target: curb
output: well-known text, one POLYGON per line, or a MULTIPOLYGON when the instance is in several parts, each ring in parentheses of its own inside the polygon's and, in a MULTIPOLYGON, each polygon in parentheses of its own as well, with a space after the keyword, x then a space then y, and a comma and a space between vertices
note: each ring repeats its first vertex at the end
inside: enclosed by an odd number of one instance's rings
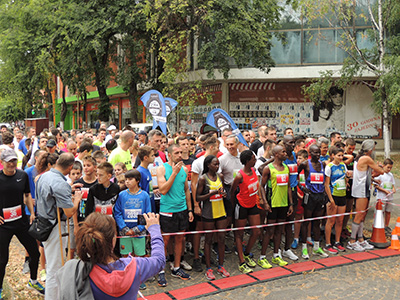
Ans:
POLYGON ((316 269, 328 269, 367 261, 380 259, 400 255, 400 251, 389 249, 381 249, 366 252, 347 254, 346 255, 330 257, 312 261, 306 261, 298 263, 290 264, 284 267, 274 267, 270 269, 262 270, 247 274, 243 274, 221 279, 205 282, 191 286, 156 294, 145 296, 146 300, 172 300, 195 299, 206 296, 210 296, 221 292, 249 286, 282 278, 307 273, 316 269))

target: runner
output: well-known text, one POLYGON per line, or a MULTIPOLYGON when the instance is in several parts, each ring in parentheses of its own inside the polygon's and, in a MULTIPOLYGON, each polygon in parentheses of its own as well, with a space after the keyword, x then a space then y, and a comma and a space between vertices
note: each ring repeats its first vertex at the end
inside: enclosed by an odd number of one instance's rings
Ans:
POLYGON ((16 169, 18 157, 14 150, 10 149, 6 149, 2 151, 0 158, 4 169, 0 171, 0 266, 0 299, 4 299, 3 286, 3 280, 5 276, 6 268, 9 258, 9 247, 12 237, 15 235, 26 250, 30 257, 29 263, 30 271, 30 279, 28 283, 28 288, 33 289, 41 294, 45 294, 45 289, 37 280, 39 257, 39 251, 37 245, 36 240, 28 234, 29 225, 35 219, 35 215, 32 198, 30 192, 28 175, 23 171, 16 169), (25 204, 28 208, 30 213, 30 218, 27 217, 25 210, 25 204))
MULTIPOLYGON (((234 213, 235 221, 235 227, 245 227, 248 221, 251 226, 260 225, 260 213, 257 204, 259 195, 259 181, 254 169, 256 158, 251 150, 245 150, 240 155, 240 162, 245 166, 237 174, 232 184, 230 197, 232 205, 235 209, 234 213), (239 187, 239 191, 237 195, 233 192, 239 187)), ((239 270, 243 273, 248 273, 252 272, 252 268, 256 267, 256 263, 250 256, 251 249, 259 237, 260 232, 260 228, 253 228, 252 233, 244 251, 243 248, 243 240, 244 230, 239 230, 235 231, 235 238, 239 261, 239 270)), ((266 207, 265 202, 263 202, 262 205, 266 207)))
MULTIPOLYGON (((217 157, 213 155, 209 155, 204 160, 204 169, 203 174, 200 178, 197 187, 197 191, 196 200, 201 203, 203 226, 204 230, 222 229, 226 228, 227 216, 223 198, 226 198, 227 194, 223 187, 223 176, 216 173, 219 167, 219 161, 217 157)), ((225 232, 219 232, 216 234, 218 242, 218 268, 217 272, 223 277, 229 277, 230 275, 223 266, 225 253, 225 232)), ((211 267, 210 256, 211 258, 211 248, 213 233, 209 233, 205 235, 205 245, 204 250, 207 270, 205 275, 208 280, 214 280, 215 276, 211 267)))
POLYGON ((355 209, 357 213, 353 219, 351 237, 346 248, 357 251, 371 250, 375 247, 364 240, 363 233, 364 221, 367 213, 366 210, 368 208, 370 197, 370 191, 372 176, 372 170, 374 171, 376 176, 384 174, 384 172, 381 166, 374 162, 373 158, 375 147, 375 141, 369 139, 362 142, 360 151, 355 160, 354 165, 353 176, 352 195, 355 199, 356 203, 356 207, 355 209))
MULTIPOLYGON (((304 193, 303 203, 304 209, 304 219, 308 219, 314 217, 320 217, 324 215, 325 211, 326 198, 324 192, 324 164, 320 160, 321 151, 318 145, 312 144, 309 149, 310 159, 300 164, 298 171, 299 175, 304 170, 306 181, 306 186, 304 187, 299 183, 299 187, 304 193)), ((320 219, 312 221, 312 223, 314 234, 314 240, 313 252, 315 255, 319 255, 323 257, 329 257, 322 249, 319 244, 320 238, 320 219)), ((306 240, 307 234, 307 229, 310 221, 304 221, 302 227, 302 256, 305 260, 309 258, 306 240)))
MULTIPOLYGON (((263 171, 261 183, 261 194, 264 202, 267 203, 266 210, 269 211, 267 224, 273 224, 277 222, 284 222, 288 216, 293 214, 293 209, 292 192, 289 175, 290 173, 288 166, 282 162, 287 158, 286 149, 279 145, 278 145, 273 148, 274 161, 266 166, 263 171), (270 202, 268 203, 263 188, 266 185, 268 181, 271 181, 272 194, 270 202)), ((266 253, 271 237, 273 237, 274 246, 272 263, 282 266, 289 264, 280 257, 280 246, 283 226, 281 225, 267 227, 266 233, 264 235, 260 257, 257 262, 262 268, 267 269, 272 267, 266 258, 266 253)), ((288 252, 295 256, 290 249, 286 252, 288 252)), ((287 242, 288 248, 291 244, 287 242)), ((289 255, 285 255, 291 259, 292 259, 289 255)), ((298 256, 292 260, 297 260, 298 256)))
MULTIPOLYGON (((330 149, 330 153, 333 157, 333 161, 327 164, 325 171, 325 191, 329 199, 327 206, 327 215, 344 214, 346 209, 346 190, 347 180, 346 173, 347 171, 346 166, 343 161, 344 150, 333 146, 330 149)), ((324 249, 332 254, 337 254, 339 250, 342 253, 345 249, 340 242, 340 240, 344 216, 342 215, 337 217, 331 217, 327 219, 325 227, 325 236, 326 244, 324 249), (333 225, 335 225, 335 244, 331 245, 331 233, 333 225)))

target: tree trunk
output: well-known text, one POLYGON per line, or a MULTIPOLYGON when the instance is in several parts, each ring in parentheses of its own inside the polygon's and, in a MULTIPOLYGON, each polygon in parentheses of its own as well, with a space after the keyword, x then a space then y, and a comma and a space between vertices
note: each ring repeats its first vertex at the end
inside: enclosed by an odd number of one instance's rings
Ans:
POLYGON ((65 85, 63 85, 62 98, 61 108, 60 119, 60 126, 63 131, 64 129, 64 124, 67 113, 67 105, 65 95, 66 89, 65 85))
POLYGON ((47 99, 48 109, 49 126, 50 127, 54 126, 53 124, 52 126, 53 120, 53 100, 51 91, 49 86, 49 82, 47 80, 46 85, 46 95, 47 99))
POLYGON ((131 123, 138 123, 138 102, 137 98, 138 96, 137 85, 135 81, 133 79, 130 83, 129 88, 129 97, 130 109, 130 113, 131 123))
POLYGON ((390 115, 388 109, 388 105, 386 97, 384 93, 383 94, 382 101, 382 105, 383 125, 383 132, 384 150, 384 154, 385 158, 390 158, 391 147, 390 128, 390 124, 391 120, 390 115))

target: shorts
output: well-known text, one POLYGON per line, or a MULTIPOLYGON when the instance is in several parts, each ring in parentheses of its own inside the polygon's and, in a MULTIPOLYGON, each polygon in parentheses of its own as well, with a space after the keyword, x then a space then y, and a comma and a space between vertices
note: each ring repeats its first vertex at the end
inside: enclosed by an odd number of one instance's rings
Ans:
POLYGON ((327 199, 324 193, 314 193, 306 194, 305 192, 303 199, 303 207, 308 210, 313 211, 317 211, 325 209, 325 206, 327 202, 327 199))
POLYGON ((296 208, 298 203, 297 191, 297 187, 293 187, 292 189, 291 187, 292 195, 293 207, 296 208))
POLYGON ((346 196, 332 196, 336 205, 339 206, 346 206, 346 196))
POLYGON ((160 212, 160 225, 162 232, 169 233, 171 233, 185 231, 189 228, 189 221, 188 210, 184 210, 184 211, 173 213, 164 213, 160 212))
POLYGON ((232 203, 229 199, 228 201, 229 198, 224 198, 224 202, 225 210, 227 217, 232 217, 233 215, 233 210, 232 203))
POLYGON ((286 220, 288 211, 288 206, 284 206, 286 207, 277 207, 271 208, 272 212, 269 212, 267 217, 269 221, 270 220, 286 220))
POLYGON ((209 219, 202 217, 202 222, 215 222, 223 220, 226 220, 227 218, 226 216, 222 216, 224 217, 220 217, 215 219, 209 219))
POLYGON ((250 208, 246 208, 237 203, 235 207, 235 219, 238 220, 246 219, 251 215, 256 215, 260 213, 260 211, 256 204, 255 206, 254 206, 250 208))
MULTIPOLYGON (((393 204, 393 200, 388 200, 390 201, 386 201, 382 202, 383 206, 382 204, 382 210, 383 212, 387 212, 389 213, 393 211, 393 207, 392 202, 393 204)), ((376 208, 375 206, 375 210, 376 212, 376 208)))
POLYGON ((131 253, 134 253, 136 257, 137 256, 144 256, 146 253, 145 249, 146 247, 146 238, 144 237, 126 237, 118 239, 120 240, 120 254, 123 255, 127 255, 131 253))

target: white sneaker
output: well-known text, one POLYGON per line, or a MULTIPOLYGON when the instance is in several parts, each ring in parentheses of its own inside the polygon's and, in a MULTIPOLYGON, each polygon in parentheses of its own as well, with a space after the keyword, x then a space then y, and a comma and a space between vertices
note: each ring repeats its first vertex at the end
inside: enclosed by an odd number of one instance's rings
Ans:
POLYGON ((184 260, 182 260, 180 264, 181 267, 185 270, 190 271, 192 270, 192 266, 184 260))
POLYGON ((358 242, 361 247, 365 250, 373 250, 374 248, 374 246, 370 244, 365 240, 362 242, 358 242))
POLYGON ((282 253, 282 256, 286 257, 294 261, 298 260, 298 256, 296 256, 289 248, 288 250, 284 250, 282 253))
POLYGON ((347 247, 348 249, 356 251, 361 252, 365 251, 364 247, 361 246, 358 241, 353 242, 355 243, 348 242, 347 247))

